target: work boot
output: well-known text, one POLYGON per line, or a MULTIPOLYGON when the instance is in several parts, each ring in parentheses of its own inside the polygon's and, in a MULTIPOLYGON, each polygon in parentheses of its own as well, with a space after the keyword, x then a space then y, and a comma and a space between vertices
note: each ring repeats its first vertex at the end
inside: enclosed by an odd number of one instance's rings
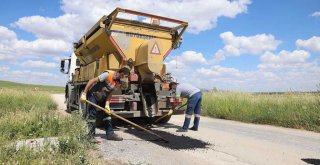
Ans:
POLYGON ((92 136, 88 136, 88 142, 91 143, 97 143, 97 140, 92 136))
POLYGON ((198 129, 200 120, 200 117, 194 117, 194 123, 193 127, 197 129, 198 129))
POLYGON ((154 121, 154 117, 149 117, 147 120, 147 128, 149 128, 150 129, 153 125, 154 121))
POLYGON ((185 118, 185 120, 182 128, 185 130, 188 130, 191 119, 192 118, 185 118))
POLYGON ((188 132, 188 130, 183 128, 179 128, 179 129, 175 131, 177 132, 188 132))
POLYGON ((107 135, 107 140, 120 141, 122 141, 124 139, 118 135, 114 133, 111 133, 107 135))
POLYGON ((194 127, 189 128, 189 129, 194 131, 198 131, 198 128, 197 128, 193 126, 194 127))

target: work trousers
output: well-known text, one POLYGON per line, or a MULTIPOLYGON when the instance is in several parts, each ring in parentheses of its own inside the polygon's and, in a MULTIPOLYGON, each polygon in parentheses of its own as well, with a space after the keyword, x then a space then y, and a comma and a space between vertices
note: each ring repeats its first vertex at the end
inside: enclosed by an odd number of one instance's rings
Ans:
POLYGON ((187 130, 189 127, 189 126, 191 119, 192 114, 194 113, 194 123, 193 127, 197 129, 198 129, 200 120, 201 108, 202 97, 202 93, 200 92, 196 92, 198 93, 193 94, 188 100, 185 119, 183 126, 183 129, 187 130))
MULTIPOLYGON (((88 134, 92 136, 95 134, 96 122, 97 108, 89 104, 87 104, 87 116, 86 116, 89 132, 88 134)), ((106 135, 110 135, 110 134, 114 133, 112 127, 112 121, 111 116, 105 113, 103 113, 103 121, 106 122, 105 125, 106 135)), ((89 101, 98 105, 102 107, 106 106, 105 105, 105 102, 99 103, 101 102, 97 102, 95 98, 92 94, 88 93, 87 96, 87 97, 89 101)))

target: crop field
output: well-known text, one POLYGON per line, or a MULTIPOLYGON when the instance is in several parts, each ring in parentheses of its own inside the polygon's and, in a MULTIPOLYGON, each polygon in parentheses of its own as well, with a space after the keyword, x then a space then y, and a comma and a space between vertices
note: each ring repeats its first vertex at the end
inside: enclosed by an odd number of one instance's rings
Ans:
POLYGON ((266 124, 292 128, 303 129, 318 132, 320 132, 320 93, 294 93, 296 92, 287 93, 263 94, 232 92, 206 92, 203 97, 202 110, 202 114, 211 117, 223 119, 234 120, 251 123, 266 124))
POLYGON ((6 81, 0 81, 0 89, 2 88, 6 89, 10 88, 11 89, 21 90, 36 91, 43 91, 51 93, 64 93, 64 87, 56 86, 47 86, 41 85, 25 84, 12 82, 6 81))
POLYGON ((47 92, 41 92, 37 91, 33 92, 23 91, 15 89, 6 89, 2 88, 0 91, 0 164, 91 164, 100 160, 92 153, 94 145, 90 144, 86 138, 85 133, 85 122, 76 114, 68 115, 62 115, 56 111, 56 105, 47 92), (26 146, 20 148, 16 148, 16 142, 24 139, 43 138, 46 137, 58 137, 58 142, 56 146, 49 143, 44 145, 42 150, 31 149, 26 146))

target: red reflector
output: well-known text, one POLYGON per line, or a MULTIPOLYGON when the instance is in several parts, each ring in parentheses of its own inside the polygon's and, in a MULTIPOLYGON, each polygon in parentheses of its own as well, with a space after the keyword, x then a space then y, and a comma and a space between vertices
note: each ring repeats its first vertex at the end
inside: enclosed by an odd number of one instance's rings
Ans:
POLYGON ((121 97, 114 97, 110 99, 110 103, 124 103, 125 101, 125 99, 121 97))

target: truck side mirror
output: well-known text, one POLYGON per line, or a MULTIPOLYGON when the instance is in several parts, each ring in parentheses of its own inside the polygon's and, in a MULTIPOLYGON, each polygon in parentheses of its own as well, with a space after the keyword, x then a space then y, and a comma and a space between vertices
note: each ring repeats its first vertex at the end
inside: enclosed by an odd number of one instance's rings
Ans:
POLYGON ((64 70, 65 66, 65 60, 63 59, 62 58, 60 68, 60 72, 65 73, 65 68, 64 70))
POLYGON ((61 59, 60 67, 60 71, 61 73, 68 74, 69 73, 70 65, 70 59, 61 59), (68 61, 68 64, 66 70, 65 67, 66 61, 68 61))

